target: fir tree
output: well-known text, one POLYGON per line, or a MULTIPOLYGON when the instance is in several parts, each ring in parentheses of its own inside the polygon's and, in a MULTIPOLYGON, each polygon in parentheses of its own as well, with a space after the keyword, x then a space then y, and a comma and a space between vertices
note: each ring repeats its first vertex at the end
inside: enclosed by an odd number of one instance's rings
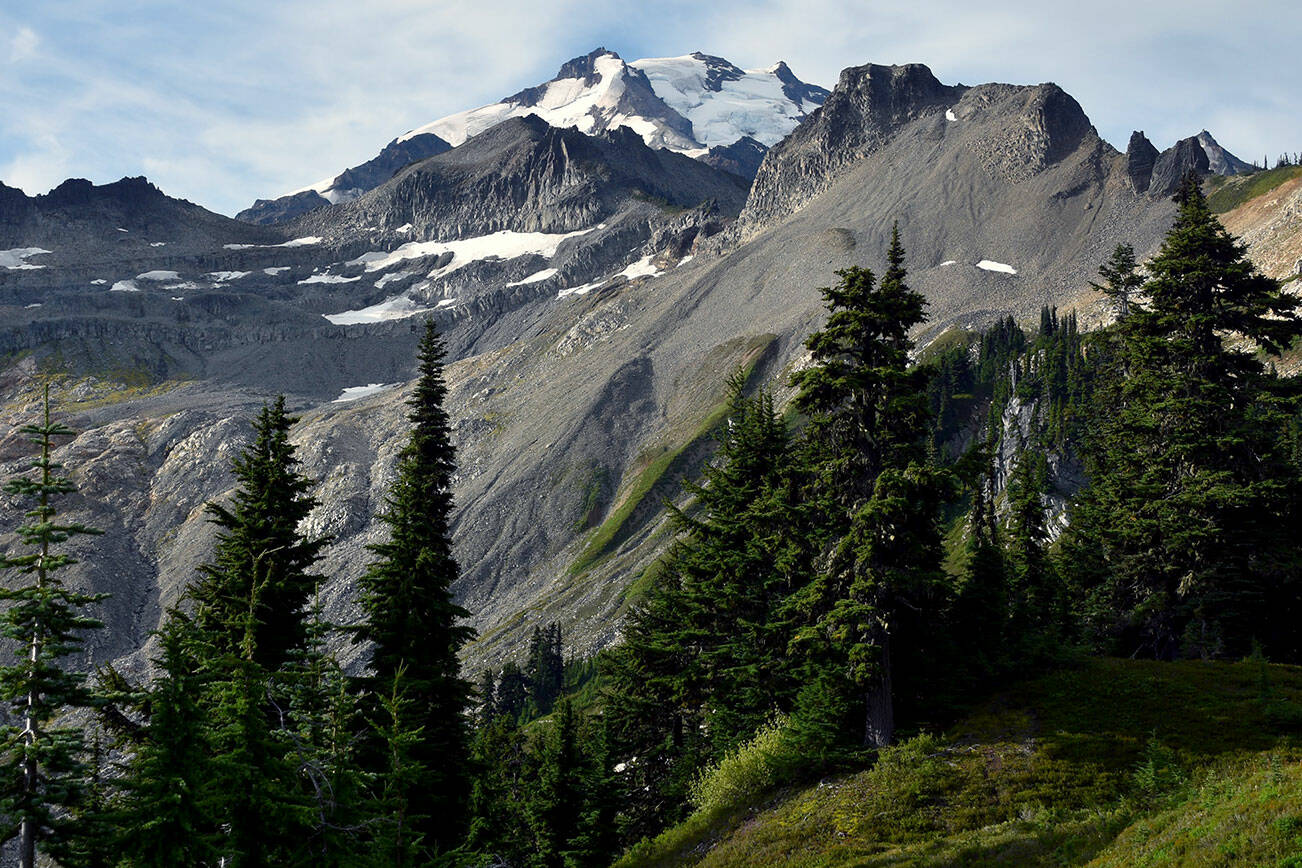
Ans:
POLYGON ((1126 244, 1119 244, 1108 261, 1099 267, 1098 271, 1105 283, 1091 285, 1107 296, 1117 320, 1125 320, 1130 314, 1132 304, 1137 298, 1143 285, 1143 277, 1139 272, 1133 248, 1126 244))
POLYGON ((465 716, 474 688, 461 677, 458 653, 474 632, 462 623, 469 613, 453 601, 451 587, 458 575, 449 532, 455 464, 448 417, 443 406, 447 391, 443 376, 444 345, 430 319, 419 347, 419 379, 409 403, 412 432, 402 453, 382 518, 389 530, 389 540, 370 546, 376 558, 360 581, 364 620, 357 630, 357 640, 371 643, 373 683, 388 690, 401 669, 403 676, 402 694, 411 714, 411 723, 422 732, 420 742, 412 747, 412 766, 422 775, 403 784, 411 789, 403 796, 420 825, 413 827, 431 849, 448 850, 464 837, 470 781, 468 764, 469 734, 465 716))
MULTIPOLYGON (((910 367, 910 329, 924 320, 925 299, 907 286, 903 248, 896 228, 888 252, 888 268, 879 287, 872 273, 856 267, 840 272, 840 284, 823 290, 829 314, 827 325, 807 340, 815 364, 792 378, 800 390, 795 405, 811 417, 806 434, 816 474, 815 493, 827 506, 828 521, 837 539, 813 581, 798 593, 798 602, 810 620, 799 640, 821 667, 831 669, 816 680, 829 690, 852 689, 860 696, 859 740, 868 747, 889 745, 894 729, 892 626, 907 608, 927 607, 938 585, 940 553, 938 512, 945 488, 941 475, 927 462, 926 445, 929 429, 925 370, 910 367)), ((834 721, 846 705, 842 698, 807 693, 805 701, 822 696, 828 709, 814 710, 805 705, 799 714, 834 721)))
POLYGON ((131 756, 123 774, 123 794, 113 815, 121 830, 119 841, 123 859, 130 865, 153 868, 177 865, 206 865, 217 861, 214 793, 209 788, 213 777, 206 717, 200 700, 206 691, 207 673, 201 670, 193 647, 193 625, 182 613, 172 610, 157 635, 162 653, 155 661, 161 673, 144 696, 135 703, 148 714, 148 725, 138 729, 128 741, 131 756))
POLYGON ((194 604, 196 629, 206 632, 220 653, 239 656, 255 574, 265 584, 256 594, 251 653, 255 663, 272 673, 286 663, 295 649, 303 649, 307 632, 303 609, 320 578, 308 572, 328 539, 305 540, 297 529, 317 503, 308 493, 312 482, 295 470, 294 448, 289 441, 289 429, 297 419, 286 414, 283 395, 270 406, 264 406, 253 422, 254 440, 233 463, 238 486, 229 507, 211 503, 207 507, 219 531, 214 560, 200 568, 200 578, 188 592, 194 604))
POLYGON ((272 680, 276 709, 286 720, 285 733, 292 745, 290 756, 314 816, 312 832, 305 846, 314 866, 348 866, 358 863, 364 818, 360 809, 368 783, 358 764, 359 741, 354 725, 358 710, 357 697, 340 664, 328 648, 328 640, 338 629, 324 620, 319 603, 314 601, 307 627, 306 648, 295 652, 288 665, 272 680))
POLYGON ((527 695, 527 682, 524 673, 515 661, 507 661, 503 666, 498 683, 494 709, 496 715, 506 717, 517 723, 524 711, 527 695))
POLYGON ((580 834, 584 811, 584 759, 578 743, 578 723, 570 700, 566 697, 559 703, 552 729, 543 746, 537 782, 529 809, 529 819, 534 832, 535 849, 529 864, 543 868, 563 868, 568 862, 567 855, 580 834))
POLYGON ((55 438, 72 436, 75 432, 51 418, 48 385, 45 390, 42 421, 21 427, 19 432, 40 447, 40 455, 32 463, 36 478, 18 477, 5 484, 5 493, 35 501, 18 533, 21 543, 34 550, 0 557, 0 568, 17 570, 29 583, 15 589, 0 590, 0 601, 10 604, 0 615, 0 634, 15 644, 16 663, 0 667, 0 699, 7 707, 9 719, 0 729, 0 816, 5 824, 3 840, 19 836, 18 857, 23 868, 35 866, 38 848, 58 855, 67 848, 71 834, 62 814, 76 807, 85 794, 84 742, 81 729, 64 721, 69 710, 96 706, 96 697, 86 684, 86 675, 69 669, 70 656, 81 649, 83 632, 103 626, 84 612, 108 595, 75 593, 64 586, 56 573, 78 561, 58 548, 75 536, 101 533, 77 522, 59 523, 55 499, 77 490, 70 479, 57 473, 63 467, 52 458, 55 438))
POLYGON ((559 624, 552 623, 541 627, 535 627, 531 637, 527 657, 526 679, 535 716, 550 713, 554 703, 563 691, 564 665, 561 629, 559 624))
POLYGON ((369 811, 373 818, 370 842, 366 848, 376 868, 404 868, 426 864, 426 843, 423 830, 428 826, 427 818, 420 813, 420 805, 426 802, 418 793, 419 785, 430 778, 430 771, 421 759, 423 730, 417 721, 424 716, 421 709, 408 697, 409 684, 404 667, 399 664, 392 677, 388 691, 380 698, 380 712, 371 722, 383 752, 383 765, 376 773, 375 795, 369 811))
POLYGON ((1177 195, 1178 215, 1158 254, 1149 264, 1143 305, 1133 304, 1113 360, 1115 386, 1105 391, 1090 451, 1091 486, 1075 507, 1064 560, 1087 595, 1087 611, 1098 631, 1114 638, 1120 651, 1170 658, 1182 654, 1244 654, 1255 634, 1267 643, 1291 641, 1279 618, 1295 596, 1296 553, 1286 542, 1299 480, 1280 443, 1292 409, 1280 396, 1280 384, 1255 353, 1277 354, 1302 332, 1295 299, 1253 268, 1244 249, 1211 214, 1196 178, 1188 178, 1177 195))
POLYGON ((485 853, 506 864, 523 864, 532 851, 532 841, 526 816, 525 793, 525 739, 514 716, 497 715, 488 725, 477 728, 472 745, 472 757, 474 774, 470 802, 471 821, 466 841, 471 850, 485 853))

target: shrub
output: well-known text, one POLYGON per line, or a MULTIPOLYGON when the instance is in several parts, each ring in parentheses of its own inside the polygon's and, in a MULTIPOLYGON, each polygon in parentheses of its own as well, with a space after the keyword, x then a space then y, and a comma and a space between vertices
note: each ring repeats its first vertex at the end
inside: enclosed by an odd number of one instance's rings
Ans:
POLYGON ((794 767, 795 758, 787 743, 785 717, 775 717, 759 729, 751 740, 727 754, 716 764, 704 770, 691 784, 689 798, 694 808, 705 813, 728 811, 745 804, 785 781, 794 767))

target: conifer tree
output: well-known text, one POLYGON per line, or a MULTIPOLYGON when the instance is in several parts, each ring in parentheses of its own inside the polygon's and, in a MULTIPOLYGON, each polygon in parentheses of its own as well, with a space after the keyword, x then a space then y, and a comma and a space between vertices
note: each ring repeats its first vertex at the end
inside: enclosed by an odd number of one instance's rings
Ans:
POLYGON ((567 696, 559 702, 551 732, 545 742, 542 752, 537 784, 529 811, 530 823, 534 831, 535 853, 530 862, 540 868, 563 868, 567 863, 570 849, 580 835, 584 811, 584 758, 578 743, 579 729, 572 703, 567 696))
POLYGON ((529 698, 533 704, 534 713, 538 715, 550 714, 554 703, 563 690, 564 672, 563 647, 560 624, 551 623, 541 627, 535 627, 531 637, 527 657, 527 667, 526 678, 529 690, 529 698))
POLYGON ((303 791, 282 712, 272 705, 273 675, 258 660, 258 638, 262 624, 261 591, 273 587, 274 566, 262 573, 256 560, 249 581, 249 595, 243 615, 243 633, 234 649, 225 649, 226 637, 220 636, 220 646, 201 649, 200 666, 210 670, 204 701, 209 730, 214 813, 220 825, 214 843, 223 865, 238 868, 258 865, 291 864, 301 857, 314 825, 313 804, 303 791))
POLYGON ((1117 319, 1124 320, 1129 317, 1132 304, 1137 301, 1144 282, 1136 261, 1133 247, 1127 244, 1118 244, 1109 260, 1099 267, 1098 271, 1105 283, 1091 285, 1107 296, 1117 319))
POLYGON ((470 803, 471 820, 466 841, 469 850, 485 853, 506 864, 524 864, 532 850, 532 840, 526 815, 525 794, 525 749, 524 736, 514 716, 501 713, 485 726, 477 727, 472 745, 472 755, 474 775, 470 803))
POLYGON ((124 790, 113 816, 121 830, 118 838, 123 858, 129 865, 153 868, 176 865, 205 865, 217 862, 215 809, 207 721, 201 702, 209 673, 200 669, 193 645, 193 624, 180 612, 172 610, 158 633, 161 655, 155 661, 162 673, 136 703, 148 714, 148 725, 138 729, 128 741, 130 752, 122 783, 124 790))
MULTIPOLYGON (((829 313, 827 325, 807 340, 815 364, 792 377, 799 390, 795 406, 811 416, 806 435, 813 454, 816 496, 826 504, 828 520, 837 537, 815 579, 797 595, 811 623, 799 634, 802 643, 826 671, 817 680, 829 690, 851 689, 859 695, 859 740, 868 747, 889 745, 894 731, 892 627, 904 610, 929 605, 939 583, 940 545, 937 514, 946 489, 945 475, 928 465, 926 443, 930 427, 925 371, 910 366, 910 329, 924 320, 925 299, 907 286, 903 247, 896 227, 888 253, 888 267, 879 287, 872 272, 856 267, 840 272, 840 283, 823 291, 829 313)), ((811 709, 807 692, 802 713, 822 720, 835 720, 847 703, 824 694, 828 709, 811 709)))
POLYGON ((526 678, 518 664, 513 661, 507 661, 503 666, 498 683, 494 706, 496 715, 507 717, 513 721, 518 722, 524 710, 527 697, 527 685, 526 678))
POLYGON ((359 740, 354 726, 358 710, 357 697, 340 664, 328 648, 328 641, 338 628, 324 620, 319 601, 314 601, 307 627, 306 648, 294 652, 288 665, 272 680, 273 700, 277 712, 285 717, 285 733, 292 745, 290 756, 313 813, 313 827, 305 848, 315 866, 348 866, 358 864, 365 820, 361 807, 368 783, 358 763, 359 740))
POLYGON ((254 440, 234 462, 234 473, 239 484, 229 507, 210 502, 208 510, 219 529, 214 561, 201 567, 199 580, 188 590, 195 607, 195 627, 209 636, 218 652, 239 657, 244 640, 248 601, 256 595, 251 651, 254 662, 270 673, 285 665, 294 650, 304 648, 306 637, 305 607, 320 578, 308 572, 328 539, 304 539, 298 528, 317 503, 308 492, 313 483, 295 470, 294 448, 289 441, 289 429, 297 419, 287 414, 283 395, 270 406, 264 406, 253 422, 254 440), (263 584, 255 595, 253 585, 255 574, 263 584))
POLYGON ((420 805, 425 802, 418 794, 418 786, 430 777, 430 772, 420 757, 423 731, 418 721, 423 715, 407 695, 408 687, 404 666, 399 664, 392 677, 388 691, 381 697, 379 714, 371 721, 383 750, 383 764, 375 774, 374 798, 370 811, 373 827, 367 851, 375 868, 404 868, 426 864, 426 844, 423 829, 427 827, 427 818, 420 813, 420 805))
POLYGON ((443 375, 445 349, 433 322, 429 319, 419 347, 419 379, 409 403, 412 428, 409 440, 400 454, 397 472, 382 518, 389 530, 389 540, 370 546, 376 558, 360 581, 364 620, 357 630, 357 640, 371 643, 372 684, 390 687, 402 671, 401 693, 422 739, 412 747, 412 767, 422 772, 401 785, 411 788, 402 796, 410 806, 409 814, 419 820, 415 830, 430 849, 447 850, 459 844, 465 832, 470 784, 468 761, 469 733, 465 715, 474 687, 461 677, 458 653, 474 632, 462 622, 470 614, 454 602, 451 587, 459 573, 452 551, 449 526, 452 507, 452 478, 455 466, 448 416, 443 406, 447 391, 443 375))
POLYGON ((1012 600, 1010 629, 1025 662, 1051 650, 1059 640, 1061 596, 1046 549, 1049 540, 1043 498, 1047 483, 1047 467, 1043 451, 1029 443, 1019 457, 1007 487, 1009 514, 1007 541, 1009 583, 1012 600))
POLYGON ((1255 353, 1277 354, 1302 332, 1297 300, 1254 269, 1240 245, 1211 213, 1196 178, 1189 177, 1177 193, 1178 215, 1157 256, 1149 264, 1143 304, 1133 304, 1120 332, 1116 386, 1107 391, 1091 447, 1091 487, 1076 505, 1065 550, 1077 584, 1085 589, 1096 628, 1114 637, 1120 651, 1169 658, 1182 654, 1245 654, 1254 635, 1266 642, 1291 641, 1278 617, 1295 597, 1296 554, 1286 542, 1300 483, 1280 443, 1292 409, 1281 397, 1278 380, 1255 353))
POLYGON ((983 461, 985 472, 974 484, 972 503, 968 518, 967 561, 963 583, 959 590, 951 620, 960 660, 978 677, 991 677, 1005 667, 1009 624, 1009 595, 1005 558, 993 500, 994 480, 993 466, 987 452, 983 461))
POLYGON ((60 523, 54 500, 77 489, 52 456, 56 438, 73 436, 74 432, 51 417, 49 387, 45 387, 42 421, 20 427, 19 432, 40 448, 40 455, 30 463, 36 478, 21 476, 7 482, 4 492, 34 502, 18 532, 19 541, 32 550, 0 557, 0 568, 17 570, 29 583, 15 589, 0 590, 0 601, 10 604, 0 615, 0 635, 14 643, 15 663, 0 667, 0 696, 8 718, 0 730, 0 819, 4 822, 3 840, 19 837, 18 856, 22 868, 33 868, 39 849, 57 855, 66 850, 72 836, 62 812, 76 807, 84 795, 86 770, 82 731, 62 720, 69 711, 96 706, 96 695, 87 687, 85 674, 71 670, 69 657, 81 648, 83 633, 103 625, 85 614, 86 608, 105 599, 107 594, 83 594, 67 589, 56 573, 78 561, 59 547, 75 536, 100 534, 98 530, 77 522, 60 523))

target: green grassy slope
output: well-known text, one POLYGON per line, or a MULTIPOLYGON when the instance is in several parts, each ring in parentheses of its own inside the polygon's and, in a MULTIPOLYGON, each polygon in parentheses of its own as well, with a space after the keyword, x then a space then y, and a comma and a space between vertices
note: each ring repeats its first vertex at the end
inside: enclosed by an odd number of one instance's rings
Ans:
POLYGON ((1242 176, 1234 176, 1218 182, 1208 197, 1208 203, 1214 213, 1223 214, 1248 201, 1269 192, 1284 183, 1296 177, 1302 176, 1302 166, 1285 166, 1242 176))
POLYGON ((885 752, 874 768, 776 792, 758 803, 697 816, 625 857, 620 866, 1084 865, 1235 864, 1302 866, 1302 668, 1251 662, 1224 664, 1092 660, 1015 688, 961 721, 943 736, 919 735, 885 752))

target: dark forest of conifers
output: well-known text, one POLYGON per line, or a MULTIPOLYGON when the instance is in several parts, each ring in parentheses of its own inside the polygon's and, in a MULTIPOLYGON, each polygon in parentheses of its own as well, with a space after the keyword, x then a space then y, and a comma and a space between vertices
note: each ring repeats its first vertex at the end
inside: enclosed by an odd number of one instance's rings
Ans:
POLYGON ((156 634, 153 680, 70 667, 101 598, 72 592, 59 581, 69 537, 99 531, 59 519, 59 498, 76 489, 50 452, 69 432, 54 409, 22 430, 37 450, 31 471, 5 488, 31 511, 3 566, 24 578, 16 590, 1 592, 0 630, 16 651, 0 669, 6 717, 0 756, 0 808, 8 861, 69 866, 598 866, 639 863, 657 835, 707 808, 870 768, 897 742, 941 730, 1011 685, 1098 659, 1301 662, 1302 390, 1276 366, 1302 333, 1298 299, 1256 271, 1210 210, 1195 180, 1177 194, 1178 214, 1158 255, 1142 264, 1124 244, 1097 271, 1114 321, 1084 333, 1074 313, 1045 309, 1037 325, 1000 318, 978 333, 951 329, 923 349, 911 338, 926 321, 926 300, 909 287, 906 245, 896 232, 879 271, 853 266, 823 291, 828 318, 808 340, 809 362, 768 390, 736 375, 714 456, 668 509, 675 541, 639 579, 619 641, 590 659, 567 659, 560 626, 537 624, 526 657, 496 670, 464 673, 458 654, 473 635, 449 588, 458 575, 450 529, 455 454, 444 407, 443 344, 431 324, 420 347, 420 379, 410 403, 410 432, 357 602, 358 623, 327 624, 316 601, 321 540, 301 533, 315 483, 298 473, 284 401, 266 406, 233 470, 239 486, 230 501, 208 506, 219 531, 215 550, 156 634), (345 671, 335 652, 356 643, 366 665, 345 671))

